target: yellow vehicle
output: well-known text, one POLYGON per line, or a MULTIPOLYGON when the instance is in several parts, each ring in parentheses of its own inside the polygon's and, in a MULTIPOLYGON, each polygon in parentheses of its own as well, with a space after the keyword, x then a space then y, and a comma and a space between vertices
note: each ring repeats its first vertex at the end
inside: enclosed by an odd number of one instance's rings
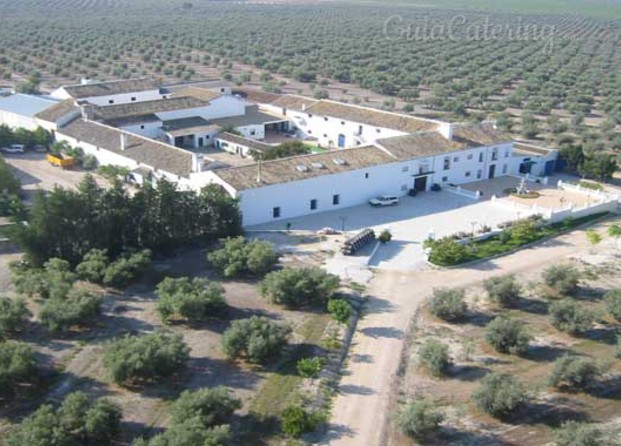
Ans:
POLYGON ((49 163, 56 166, 66 169, 72 167, 75 163, 75 159, 72 157, 62 155, 48 154, 46 158, 49 163))

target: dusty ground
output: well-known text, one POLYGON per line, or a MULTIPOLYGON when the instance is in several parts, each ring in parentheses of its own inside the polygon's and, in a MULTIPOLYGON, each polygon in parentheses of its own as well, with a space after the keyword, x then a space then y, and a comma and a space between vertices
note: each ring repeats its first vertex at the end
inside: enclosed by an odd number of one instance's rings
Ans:
MULTIPOLYGON (((369 298, 366 315, 359 323, 348 365, 340 385, 340 393, 334 404, 330 430, 323 444, 343 446, 375 446, 384 444, 391 414, 396 400, 390 397, 398 366, 406 331, 413 316, 436 287, 472 286, 491 276, 509 273, 521 273, 538 272, 547 265, 572 255, 578 256, 591 250, 582 231, 578 230, 511 255, 475 264, 466 268, 443 270, 425 270, 407 274, 392 272, 379 272, 371 283, 368 293, 369 298)), ((606 225, 601 223, 598 228, 603 229, 606 225)))

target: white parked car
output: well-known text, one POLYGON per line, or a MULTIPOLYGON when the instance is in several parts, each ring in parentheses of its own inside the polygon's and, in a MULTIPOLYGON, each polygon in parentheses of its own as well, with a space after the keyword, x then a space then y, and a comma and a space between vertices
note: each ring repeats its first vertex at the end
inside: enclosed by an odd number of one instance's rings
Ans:
POLYGON ((399 202, 399 198, 395 196, 378 196, 380 197, 376 197, 369 200, 369 204, 376 207, 380 207, 397 205, 399 202))
POLYGON ((1 148, 3 149, 1 150, 7 153, 24 153, 24 145, 20 144, 13 144, 8 147, 1 148))

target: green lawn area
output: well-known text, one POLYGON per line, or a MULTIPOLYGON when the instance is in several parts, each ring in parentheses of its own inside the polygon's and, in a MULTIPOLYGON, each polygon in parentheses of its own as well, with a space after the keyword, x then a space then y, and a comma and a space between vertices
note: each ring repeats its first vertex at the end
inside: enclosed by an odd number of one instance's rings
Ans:
POLYGON ((511 232, 517 225, 487 239, 459 246, 456 242, 450 243, 451 255, 443 255, 439 250, 447 251, 447 245, 442 246, 431 244, 430 262, 439 266, 454 266, 474 261, 488 258, 515 250, 525 245, 558 235, 581 225, 598 219, 608 214, 604 212, 548 225, 538 227, 534 226, 518 234, 511 232))

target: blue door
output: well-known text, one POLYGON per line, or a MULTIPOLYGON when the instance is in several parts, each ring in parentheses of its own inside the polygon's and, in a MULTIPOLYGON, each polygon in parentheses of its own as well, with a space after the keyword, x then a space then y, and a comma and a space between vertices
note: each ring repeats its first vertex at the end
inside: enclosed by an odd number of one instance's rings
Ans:
POLYGON ((343 148, 345 147, 346 143, 346 139, 345 135, 341 134, 339 134, 338 139, 338 147, 343 148))
POLYGON ((545 174, 546 176, 550 175, 554 172, 555 168, 555 164, 556 164, 554 160, 550 160, 552 161, 547 161, 545 165, 545 174))

